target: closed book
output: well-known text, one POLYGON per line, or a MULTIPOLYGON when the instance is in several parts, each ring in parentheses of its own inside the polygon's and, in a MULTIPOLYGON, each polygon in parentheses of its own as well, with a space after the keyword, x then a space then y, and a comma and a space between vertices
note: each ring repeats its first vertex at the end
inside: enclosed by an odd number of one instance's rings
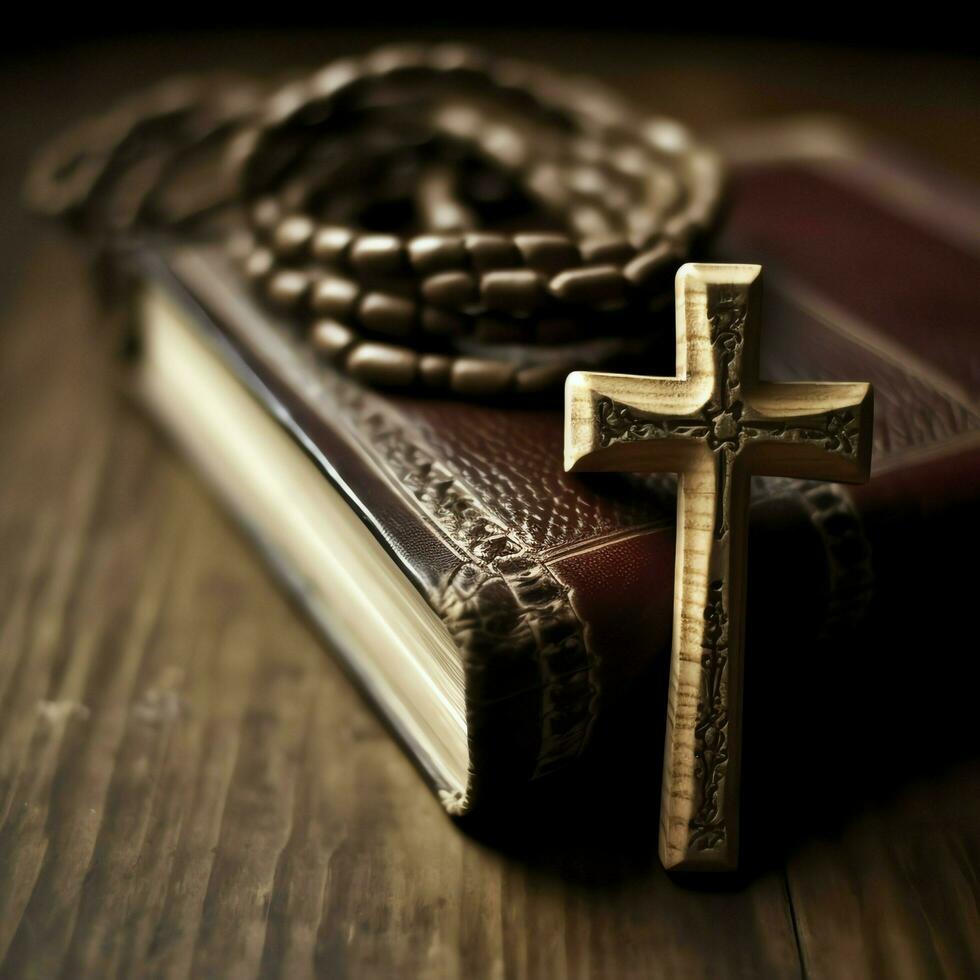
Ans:
MULTIPOLYGON (((271 313, 250 291, 223 249, 206 244, 147 243, 128 264, 135 292, 135 389, 255 539, 405 745, 453 815, 475 811, 575 761, 596 744, 637 689, 652 690, 669 653, 673 596, 675 480, 669 477, 563 473, 561 397, 530 404, 466 403, 418 394, 391 394, 363 387, 317 358, 291 323, 271 313)), ((763 134, 741 133, 729 139, 733 173, 730 217, 713 254, 696 258, 763 263, 767 271, 762 373, 773 379, 871 380, 877 395, 874 480, 859 491, 789 480, 755 480, 750 551, 750 643, 793 645, 795 636, 834 636, 858 623, 881 590, 880 555, 891 554, 895 521, 916 521, 924 497, 943 515, 973 498, 978 482, 977 364, 969 301, 977 264, 961 202, 949 186, 886 158, 837 128, 804 124, 763 134)), ((652 358, 631 371, 664 374, 673 368, 652 358)), ((662 716, 665 704, 650 700, 650 716, 662 716)))

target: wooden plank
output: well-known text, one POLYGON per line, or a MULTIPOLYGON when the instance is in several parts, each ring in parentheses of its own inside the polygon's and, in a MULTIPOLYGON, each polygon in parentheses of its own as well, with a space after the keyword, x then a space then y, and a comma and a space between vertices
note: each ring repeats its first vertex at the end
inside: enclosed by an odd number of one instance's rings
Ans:
POLYGON ((911 788, 884 813, 869 813, 851 822, 838 839, 809 841, 791 861, 789 875, 807 977, 836 978, 875 976, 902 978, 975 976, 980 958, 980 932, 977 928, 978 902, 976 828, 980 822, 980 768, 974 763, 955 768, 946 778, 911 788), (958 815, 950 804, 959 799, 964 804, 958 815))

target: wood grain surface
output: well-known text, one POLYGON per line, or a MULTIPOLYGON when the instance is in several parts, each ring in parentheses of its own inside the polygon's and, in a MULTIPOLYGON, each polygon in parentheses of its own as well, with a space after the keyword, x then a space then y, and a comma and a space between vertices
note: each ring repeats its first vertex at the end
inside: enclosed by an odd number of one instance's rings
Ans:
MULTIPOLYGON (((597 778, 601 793, 532 802, 500 834, 469 835, 449 822, 411 765, 186 465, 113 388, 105 352, 91 340, 105 329, 75 250, 19 213, 14 192, 29 146, 60 123, 136 81, 206 62, 247 63, 255 53, 283 64, 295 49, 306 63, 355 43, 349 38, 293 41, 278 37, 164 41, 51 52, 3 67, 0 186, 0 975, 6 977, 680 977, 972 977, 980 971, 977 907, 980 854, 980 772, 966 694, 938 713, 927 668, 906 678, 853 668, 821 739, 797 729, 798 712, 820 711, 815 704, 759 695, 748 711, 768 737, 758 766, 780 766, 778 786, 759 808, 746 869, 724 886, 669 878, 655 856, 657 798, 633 790, 630 759, 597 778)), ((764 112, 775 102, 756 59, 728 50, 688 71, 673 49, 659 68, 632 45, 618 62, 608 43, 581 43, 554 58, 609 72, 612 81, 655 91, 686 76, 701 82, 678 97, 710 124, 764 112)), ((802 108, 858 99, 858 115, 874 121, 868 93, 850 96, 811 59, 783 59, 785 85, 802 108)), ((961 65, 950 65, 945 123, 933 100, 925 130, 955 165, 970 157, 960 138, 969 88, 961 65)), ((912 94, 934 76, 913 58, 907 79, 888 83, 909 96, 907 122, 888 120, 893 132, 927 114, 912 94)), ((812 671, 813 698, 837 690, 840 663, 812 671)), ((528 39, 514 53, 555 55, 560 45, 528 39)), ((855 57, 854 74, 873 79, 878 56, 855 57)), ((783 663, 772 681, 774 692, 788 677, 783 663)))

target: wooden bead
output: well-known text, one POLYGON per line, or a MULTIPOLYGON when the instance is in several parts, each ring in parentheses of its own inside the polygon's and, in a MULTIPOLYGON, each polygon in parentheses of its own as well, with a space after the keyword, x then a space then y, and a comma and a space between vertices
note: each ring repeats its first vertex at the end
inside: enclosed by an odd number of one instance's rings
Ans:
POLYGON ((333 62, 313 75, 309 83, 309 89, 313 98, 326 99, 335 97, 338 93, 360 77, 360 65, 354 58, 347 58, 333 62))
POLYGON ((432 235, 417 236, 409 242, 408 249, 409 259, 414 269, 421 274, 426 275, 449 270, 463 269, 467 263, 467 253, 461 238, 432 235))
POLYGON ((440 71, 448 73, 456 73, 479 72, 485 68, 487 61, 486 56, 478 49, 456 42, 447 42, 434 46, 429 53, 429 62, 440 71))
POLYGON ((579 242, 579 249, 583 262, 591 264, 606 264, 623 265, 635 257, 636 251, 627 238, 617 235, 592 236, 579 242))
POLYGON ((609 189, 608 181, 600 169, 592 165, 581 165, 572 172, 568 181, 568 186, 577 194, 592 197, 603 196, 609 189))
POLYGON ((556 388, 563 383, 570 369, 567 364, 551 364, 526 367, 517 372, 514 381, 515 390, 520 393, 533 393, 556 388))
POLYGON ((451 309, 462 309, 476 302, 479 297, 477 281, 473 275, 463 272, 445 272, 426 278, 422 285, 422 294, 426 300, 436 306, 451 309))
POLYGON ((279 126, 289 121, 292 116, 304 106, 308 93, 305 82, 300 80, 288 84, 272 94, 264 105, 265 123, 270 126, 279 126))
POLYGON ((346 252, 354 237, 353 231, 345 228, 334 226, 322 226, 315 231, 311 241, 311 253, 317 261, 330 265, 338 265, 345 259, 346 252))
POLYGON ((672 279, 675 266, 678 260, 676 252, 670 243, 661 243, 640 254, 623 269, 623 273, 626 279, 635 286, 648 288, 662 280, 668 282, 672 279))
POLYGON ((510 126, 496 125, 488 128, 483 134, 481 140, 481 147, 488 156, 510 170, 516 170, 525 164, 528 154, 528 142, 510 126))
POLYGON ((580 259, 578 251, 568 238, 560 235, 540 234, 525 234, 515 236, 515 242, 528 266, 548 275, 554 275, 568 268, 579 265, 580 259))
POLYGON ((271 231, 281 219, 281 210, 277 201, 272 198, 264 198, 255 203, 252 209, 252 222, 258 228, 265 231, 271 231))
POLYGON ((277 305, 284 308, 294 308, 305 296, 309 286, 309 278, 305 273, 288 269, 274 273, 267 282, 267 293, 270 299, 277 305))
POLYGON ((626 298, 626 281, 620 269, 612 265, 602 265, 566 271, 555 277, 550 284, 550 290, 554 295, 565 303, 586 305, 595 308, 613 308, 624 305, 626 298))
POLYGON ((426 354, 421 356, 419 360, 418 370, 421 381, 429 387, 439 388, 448 386, 453 361, 449 356, 443 355, 426 354))
POLYGON ((246 276, 254 285, 266 279, 275 267, 275 260, 271 250, 261 248, 253 251, 246 259, 244 269, 246 276))
POLYGON ((376 332, 392 335, 402 336, 412 333, 416 325, 416 303, 402 297, 379 293, 368 293, 362 298, 358 312, 358 318, 365 327, 376 332))
MULTIPOLYGON (((595 206, 580 204, 573 207, 569 218, 569 222, 579 236, 587 237, 599 235, 609 230, 609 222, 603 210, 595 206)), ((613 196, 611 192, 609 197, 613 196)))
POLYGON ((311 289, 310 302, 314 312, 328 317, 346 320, 353 316, 360 293, 360 286, 356 282, 337 276, 326 275, 318 278, 311 289))
POLYGON ((273 235, 273 244, 276 251, 280 256, 287 258, 295 257, 304 251, 310 243, 315 230, 315 225, 311 219, 302 215, 293 215, 285 219, 278 224, 273 235))
POLYGON ((507 362, 473 358, 458 358, 452 365, 450 383, 453 390, 461 394, 472 396, 483 396, 496 394, 505 390, 509 387, 515 372, 515 366, 507 362))
POLYGON ((418 357, 415 352, 405 347, 373 342, 364 342, 356 346, 346 359, 346 369, 355 377, 363 381, 380 385, 402 387, 412 384, 415 379, 418 357))
POLYGON ((474 268, 480 271, 509 268, 518 265, 521 260, 520 253, 513 240, 504 235, 487 233, 475 233, 465 236, 465 246, 474 268))
POLYGON ((334 320, 324 319, 314 323, 310 333, 310 338, 313 348, 332 359, 337 358, 347 350, 357 341, 357 337, 349 328, 334 320))
POLYGON ((544 282, 539 274, 531 270, 514 269, 487 273, 481 278, 481 295, 488 308, 518 315, 530 313, 539 307, 546 297, 544 282))
POLYGON ((381 278, 398 276, 405 271, 401 240, 395 236, 385 235, 367 235, 357 238, 349 248, 348 259, 358 274, 366 277, 381 278))
POLYGON ((364 60, 364 67, 369 73, 385 77, 416 71, 425 64, 425 50, 423 46, 407 43, 386 45, 371 52, 364 60))
MULTIPOLYGON (((245 174, 255 154, 260 132, 257 127, 252 126, 242 130, 231 139, 225 160, 231 173, 245 174)), ((247 185, 247 181, 243 181, 243 185, 247 185)))

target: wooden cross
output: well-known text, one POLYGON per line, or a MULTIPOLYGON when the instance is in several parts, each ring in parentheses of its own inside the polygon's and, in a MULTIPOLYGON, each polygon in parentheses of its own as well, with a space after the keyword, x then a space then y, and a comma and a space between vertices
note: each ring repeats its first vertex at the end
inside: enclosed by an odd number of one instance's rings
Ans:
MULTIPOLYGON (((566 382, 565 470, 679 473, 673 638, 660 824, 660 856, 665 867, 682 870, 729 870, 737 865, 746 548, 750 476, 757 473, 860 483, 869 477, 874 396, 868 383, 770 383, 758 379, 761 285, 760 266, 687 264, 676 277, 676 377, 663 378, 584 372, 571 373, 566 382)), ((786 574, 793 575, 792 555, 785 555, 786 574)))

